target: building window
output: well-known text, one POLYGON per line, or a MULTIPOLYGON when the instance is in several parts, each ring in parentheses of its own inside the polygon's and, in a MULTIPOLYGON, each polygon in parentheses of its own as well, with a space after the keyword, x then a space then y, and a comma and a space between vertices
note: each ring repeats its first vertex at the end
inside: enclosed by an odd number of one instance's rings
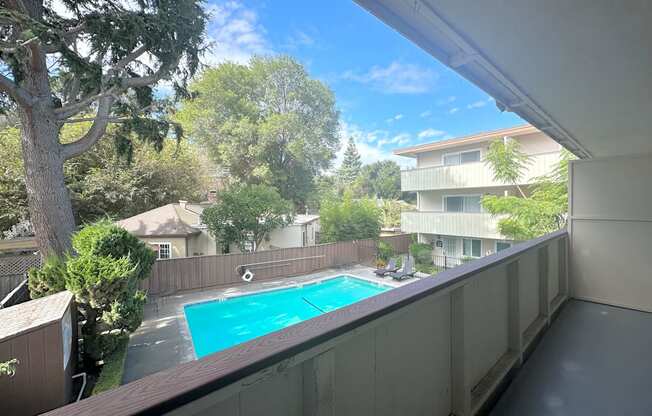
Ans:
POLYGON ((469 239, 465 238, 463 241, 463 256, 468 257, 481 257, 481 240, 477 239, 469 239))
POLYGON ((156 243, 151 243, 151 245, 156 252, 157 254, 157 259, 159 260, 164 259, 168 259, 172 258, 171 253, 171 243, 167 242, 158 242, 156 243))
POLYGON ((510 248, 512 245, 512 243, 508 242, 497 241, 496 244, 496 252, 499 252, 506 249, 510 248))
POLYGON ((469 163, 479 162, 481 158, 480 150, 471 150, 467 151, 453 153, 448 153, 443 155, 443 165, 448 166, 457 165, 469 163))
POLYGON ((304 228, 302 231, 302 246, 305 247, 308 245, 307 240, 307 230, 304 228))
POLYGON ((455 212, 478 213, 482 212, 481 203, 481 195, 473 195, 471 196, 448 196, 444 197, 444 212, 455 212))

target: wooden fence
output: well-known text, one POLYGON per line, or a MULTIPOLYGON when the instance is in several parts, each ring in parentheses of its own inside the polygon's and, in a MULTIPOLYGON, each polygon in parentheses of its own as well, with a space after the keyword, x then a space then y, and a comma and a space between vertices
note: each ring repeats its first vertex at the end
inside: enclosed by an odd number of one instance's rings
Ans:
MULTIPOLYGON (((377 245, 376 241, 370 239, 354 241, 331 243, 307 247, 288 248, 262 251, 256 253, 203 256, 156 261, 150 277, 142 282, 141 288, 147 291, 149 295, 168 295, 183 291, 218 286, 242 284, 241 274, 246 268, 253 272, 257 281, 275 278, 295 276, 329 268, 358 263, 371 263, 375 257, 377 245)), ((405 234, 380 238, 384 241, 393 246, 397 253, 406 253, 412 236, 405 234)))
POLYGON ((28 255, 20 255, 4 256, 0 257, 0 299, 2 299, 18 287, 25 278, 29 269, 40 266, 41 262, 40 256, 27 254, 28 255))

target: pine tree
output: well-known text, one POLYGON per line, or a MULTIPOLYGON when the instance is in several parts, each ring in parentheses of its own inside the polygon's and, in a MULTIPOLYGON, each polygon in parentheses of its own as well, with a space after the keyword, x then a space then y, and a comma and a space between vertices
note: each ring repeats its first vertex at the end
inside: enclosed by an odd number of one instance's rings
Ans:
POLYGON ((353 138, 350 138, 345 152, 343 161, 338 173, 338 178, 341 185, 346 186, 350 185, 359 177, 362 165, 362 163, 353 138))

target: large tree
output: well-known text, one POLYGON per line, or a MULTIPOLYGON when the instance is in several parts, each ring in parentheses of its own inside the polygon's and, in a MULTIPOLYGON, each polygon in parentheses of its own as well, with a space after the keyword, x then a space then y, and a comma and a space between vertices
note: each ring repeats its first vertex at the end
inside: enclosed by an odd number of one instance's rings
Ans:
POLYGON ((199 79, 190 86, 196 98, 184 102, 176 117, 186 132, 204 146, 214 161, 229 171, 233 178, 246 184, 266 184, 276 188, 283 198, 293 201, 297 209, 302 209, 313 188, 313 178, 321 172, 329 168, 339 146, 338 125, 339 114, 335 108, 334 94, 320 81, 311 79, 301 64, 286 56, 273 57, 255 57, 246 65, 226 63, 205 71, 199 79))
MULTIPOLYGON (((64 180, 70 192, 75 219, 78 224, 90 222, 103 218, 122 219, 181 199, 196 200, 204 199, 208 186, 208 170, 197 146, 191 142, 171 143, 158 151, 149 143, 134 142, 130 161, 116 152, 114 140, 102 140, 89 151, 64 163, 64 180)), ((21 155, 20 132, 18 128, 12 127, 0 131, 3 152, 0 161, 0 239, 3 232, 29 218, 23 163, 21 155)), ((66 126, 61 131, 60 140, 67 143, 88 128, 80 123, 66 126)), ((109 129, 106 134, 111 136, 113 129, 109 129)))
POLYGON ((361 159, 356 147, 354 139, 350 137, 343 156, 342 164, 338 170, 338 180, 343 188, 347 188, 353 184, 358 178, 360 174, 362 165, 361 159))
POLYGON ((399 199, 401 196, 401 180, 400 167, 396 162, 389 160, 382 160, 362 167, 358 181, 359 191, 364 195, 384 199, 399 199))
POLYGON ((154 99, 152 86, 165 79, 171 82, 176 92, 183 93, 186 80, 196 71, 202 46, 206 15, 199 0, 62 0, 55 2, 40 0, 1 0, 0 6, 0 104, 17 109, 20 119, 22 152, 30 214, 42 255, 61 254, 70 249, 70 236, 76 227, 69 194, 64 181, 63 162, 84 153, 103 137, 109 123, 118 121, 123 138, 123 149, 127 149, 132 132, 151 142, 161 143, 167 135, 169 127, 154 99), (62 144, 59 133, 63 124, 78 122, 82 119, 93 122, 88 131, 72 142, 62 144))
POLYGON ((204 210, 201 217, 203 223, 207 225, 209 231, 227 250, 230 244, 235 244, 240 251, 246 251, 249 244, 255 252, 263 240, 272 230, 289 225, 293 220, 293 208, 291 202, 282 198, 274 187, 263 185, 236 185, 220 193, 218 203, 204 210))

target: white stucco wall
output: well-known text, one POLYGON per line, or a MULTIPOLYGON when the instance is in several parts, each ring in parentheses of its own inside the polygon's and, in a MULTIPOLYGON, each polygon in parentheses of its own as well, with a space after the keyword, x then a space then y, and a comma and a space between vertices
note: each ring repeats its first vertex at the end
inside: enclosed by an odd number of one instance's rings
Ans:
POLYGON ((570 165, 570 208, 569 229, 571 236, 570 264, 571 274, 571 295, 577 298, 652 312, 652 196, 652 155, 636 155, 573 161, 570 165))

